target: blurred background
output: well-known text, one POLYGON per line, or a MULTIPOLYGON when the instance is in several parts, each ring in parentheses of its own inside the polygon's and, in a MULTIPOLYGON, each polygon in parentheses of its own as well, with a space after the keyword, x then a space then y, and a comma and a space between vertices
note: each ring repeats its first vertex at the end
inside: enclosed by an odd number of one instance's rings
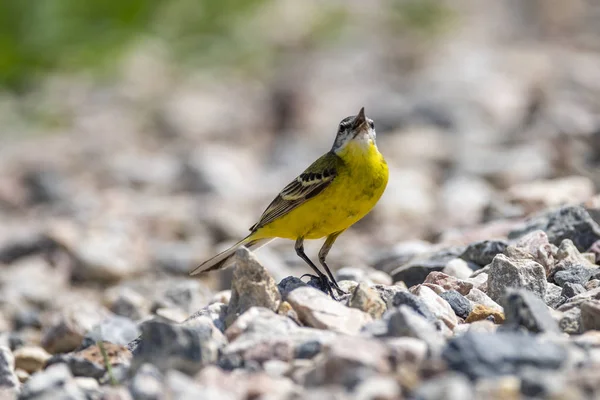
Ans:
MULTIPOLYGON (((183 280, 192 267, 245 235, 279 190, 332 145, 339 121, 365 107, 367 115, 375 121, 379 147, 391 167, 389 187, 375 210, 340 238, 331 253, 330 266, 368 266, 399 249, 458 244, 504 236, 516 222, 546 207, 594 201, 600 180, 600 3, 593 0, 373 0, 302 0, 88 0, 4 0, 0 2, 0 261, 7 264, 0 273, 5 300, 12 294, 38 303, 67 287, 74 291, 123 281, 156 282, 178 275, 183 280)), ((310 271, 295 255, 291 241, 279 240, 256 254, 277 279, 310 271)), ((226 271, 199 278, 220 287, 228 287, 226 271)), ((321 242, 307 244, 307 253, 314 258, 321 242)))

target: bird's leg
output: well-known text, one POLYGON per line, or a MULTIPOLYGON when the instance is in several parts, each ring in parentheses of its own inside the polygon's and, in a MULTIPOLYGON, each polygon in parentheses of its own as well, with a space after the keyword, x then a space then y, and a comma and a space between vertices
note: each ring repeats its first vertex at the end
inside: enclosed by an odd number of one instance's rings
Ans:
POLYGON ((320 263, 324 268, 327 274, 331 280, 333 284, 333 286, 340 295, 348 294, 340 288, 326 262, 326 258, 333 244, 337 238, 343 231, 339 231, 328 236, 325 242, 321 248, 318 255, 320 263))
POLYGON ((336 299, 333 293, 332 288, 326 275, 321 272, 316 266, 308 257, 305 253, 303 244, 304 238, 301 237, 296 240, 295 247, 296 252, 298 256, 304 260, 315 272, 321 281, 323 287, 324 286, 328 294, 332 296, 332 298, 336 299))

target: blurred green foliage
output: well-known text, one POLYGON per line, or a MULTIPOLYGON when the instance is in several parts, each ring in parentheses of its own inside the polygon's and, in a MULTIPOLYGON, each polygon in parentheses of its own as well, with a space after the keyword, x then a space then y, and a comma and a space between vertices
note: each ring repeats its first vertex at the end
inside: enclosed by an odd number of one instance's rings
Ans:
POLYGON ((200 52, 216 38, 226 38, 235 26, 232 22, 266 0, 0 0, 0 86, 12 89, 22 89, 48 71, 59 69, 65 70, 110 65, 130 43, 142 34, 153 35, 163 39, 176 51, 182 52, 193 51, 200 52))
POLYGON ((391 21, 394 25, 397 31, 406 31, 411 32, 424 38, 433 38, 444 32, 451 24, 455 16, 444 0, 390 0, 390 13, 391 21))
MULTIPOLYGON (((0 88, 22 91, 33 85, 48 72, 58 71, 66 73, 83 69, 105 71, 116 65, 116 60, 137 40, 147 37, 157 39, 166 44, 170 54, 178 63, 187 61, 212 67, 235 66, 248 72, 265 71, 269 65, 276 64, 278 56, 285 53, 285 48, 264 39, 260 33, 248 28, 248 20, 264 11, 258 7, 278 0, 0 0, 0 88)), ((389 0, 393 27, 390 33, 402 35, 408 31, 427 36, 444 25, 448 13, 441 0, 389 0)), ((304 44, 308 46, 325 43, 338 36, 348 22, 348 10, 341 4, 324 2, 315 15, 304 44)))

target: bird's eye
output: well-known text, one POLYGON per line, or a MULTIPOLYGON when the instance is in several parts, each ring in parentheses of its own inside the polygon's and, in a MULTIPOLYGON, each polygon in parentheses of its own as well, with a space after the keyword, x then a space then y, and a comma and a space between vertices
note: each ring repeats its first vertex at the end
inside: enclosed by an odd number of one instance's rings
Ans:
POLYGON ((374 129, 374 122, 373 121, 369 121, 369 125, 371 129, 374 129))

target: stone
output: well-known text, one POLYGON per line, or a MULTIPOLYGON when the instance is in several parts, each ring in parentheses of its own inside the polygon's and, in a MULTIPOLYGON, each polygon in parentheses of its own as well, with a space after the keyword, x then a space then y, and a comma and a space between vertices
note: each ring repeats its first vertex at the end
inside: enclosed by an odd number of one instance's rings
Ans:
POLYGON ((374 319, 379 319, 388 308, 381 298, 376 290, 362 283, 360 283, 353 292, 348 305, 350 307, 358 309, 367 313, 374 319))
POLYGON ((466 279, 470 277, 473 272, 468 263, 464 260, 460 258, 456 258, 449 261, 446 265, 442 271, 444 274, 455 277, 459 279, 466 279))
POLYGON ((561 346, 555 343, 542 341, 531 335, 514 332, 480 333, 468 332, 461 336, 451 339, 441 355, 450 369, 464 374, 473 379, 488 378, 506 375, 518 375, 528 368, 549 371, 559 370, 565 362, 567 357, 567 351, 561 346))
POLYGON ((507 292, 501 302, 505 312, 505 321, 500 330, 518 330, 523 329, 532 333, 561 333, 557 323, 552 316, 547 305, 536 295, 524 289, 514 289, 507 292))
POLYGON ((154 315, 161 317, 162 320, 173 323, 180 323, 184 322, 189 314, 180 308, 178 307, 166 307, 162 308, 158 308, 154 310, 154 315))
POLYGON ((563 312, 560 318, 559 323, 559 327, 562 332, 572 335, 579 334, 582 332, 581 319, 581 308, 575 307, 563 312))
POLYGON ((18 310, 13 317, 14 330, 18 331, 29 328, 38 329, 42 329, 42 324, 40 320, 40 313, 36 310, 18 310))
POLYGON ((272 377, 282 377, 286 375, 290 370, 288 362, 277 360, 266 360, 262 366, 266 374, 272 377))
MULTIPOLYGON (((338 281, 339 287, 347 294, 337 295, 336 298, 337 301, 343 304, 347 304, 350 298, 350 294, 355 290, 359 283, 352 281, 347 280, 338 281)), ((310 286, 326 293, 327 288, 323 287, 321 281, 313 278, 309 282, 309 286, 310 286)))
POLYGON ((465 297, 469 300, 477 304, 482 305, 500 312, 503 312, 503 308, 483 292, 477 288, 473 288, 465 297))
MULTIPOLYGON (((75 352, 55 355, 47 361, 47 365, 62 364, 66 364, 69 368, 74 377, 89 377, 99 379, 106 373, 106 365, 101 350, 98 345, 95 344, 82 350, 75 352)), ((128 368, 130 364, 131 357, 131 353, 126 346, 104 342, 103 346, 109 362, 113 369, 122 365, 128 368)))
POLYGON ((564 239, 571 239, 579 251, 586 251, 596 241, 600 239, 600 227, 592 218, 586 209, 581 206, 565 206, 556 209, 540 213, 530 218, 519 228, 514 230, 509 233, 509 239, 514 239, 519 238, 535 230, 543 230, 547 235, 550 243, 559 246, 564 239))
POLYGON ((352 334, 358 333, 363 326, 373 319, 370 315, 362 311, 352 308, 347 307, 332 299, 324 293, 309 287, 300 287, 288 294, 287 300, 296 312, 301 322, 308 326, 320 329, 326 329, 341 333, 352 334))
POLYGON ((0 247, 0 263, 9 265, 16 262, 24 258, 51 251, 56 249, 59 245, 53 240, 45 236, 46 235, 34 234, 28 234, 24 237, 20 237, 3 243, 0 247))
POLYGON ((163 398, 164 394, 164 389, 163 384, 164 378, 160 370, 151 364, 146 363, 141 365, 129 383, 129 390, 133 398, 143 400, 157 400, 163 398))
POLYGON ((334 341, 325 351, 313 370, 306 378, 306 386, 341 385, 351 390, 367 378, 379 374, 386 374, 392 371, 389 348, 377 340, 346 336, 334 341))
POLYGON ((389 376, 373 376, 366 379, 358 384, 354 389, 354 398, 357 400, 392 400, 401 398, 402 390, 397 380, 389 376))
POLYGON ((494 300, 499 300, 505 293, 508 288, 525 288, 533 292, 541 298, 545 298, 547 284, 545 270, 540 264, 532 260, 524 259, 517 260, 511 259, 501 253, 493 259, 490 269, 488 281, 488 294, 494 300))
POLYGON ((448 262, 458 257, 462 252, 464 248, 449 248, 431 253, 421 254, 409 261, 409 262, 394 269, 390 273, 394 282, 403 281, 409 287, 422 283, 430 272, 435 271, 442 271, 448 262))
POLYGON ((146 316, 150 313, 150 301, 144 296, 131 288, 115 286, 107 290, 105 293, 103 303, 112 312, 117 315, 128 318, 135 321, 139 320, 146 316))
POLYGON ((582 286, 590 279, 593 273, 590 269, 582 266, 574 266, 569 269, 556 272, 553 277, 555 282, 562 287, 567 283, 578 284, 582 286))
POLYGON ((564 396, 565 380, 564 374, 560 373, 550 373, 533 370, 525 370, 521 377, 520 390, 521 394, 530 398, 556 398, 564 396))
POLYGON ((587 251, 587 252, 593 254, 594 258, 593 262, 597 264, 600 262, 600 240, 598 240, 591 245, 587 251))
POLYGON ((409 290, 403 282, 399 282, 393 285, 386 285, 376 284, 371 287, 376 290, 383 301, 388 306, 396 293, 401 292, 406 292, 409 290))
POLYGON ((561 296, 565 297, 567 299, 573 297, 586 291, 586 288, 581 284, 577 283, 565 282, 562 287, 561 296))
POLYGON ((454 372, 450 372, 434 379, 423 382, 416 390, 414 394, 415 398, 422 399, 469 400, 475 399, 473 386, 465 376, 454 372))
POLYGON ((384 336, 391 337, 409 337, 419 339, 427 344, 430 354, 435 355, 439 355, 445 343, 444 336, 436 329, 434 325, 411 308, 405 305, 401 306, 387 314, 387 330, 384 336))
POLYGON ((580 307, 583 302, 590 300, 600 300, 600 287, 585 292, 575 296, 569 299, 557 309, 560 311, 566 311, 570 309, 580 307))
POLYGON ((427 359, 428 353, 428 345, 422 340, 411 337, 395 337, 387 338, 381 338, 386 345, 391 350, 393 358, 397 366, 406 363, 415 365, 419 365, 427 359))
MULTIPOLYGON (((190 377, 176 370, 171 370, 166 372, 165 377, 165 384, 167 393, 166 397, 176 399, 197 399, 208 398, 212 394, 214 397, 214 393, 205 393, 207 392, 190 377)), ((222 396, 218 396, 217 398, 222 398, 222 396)))
POLYGON ((556 263, 552 272, 552 278, 556 284, 562 287, 566 282, 584 285, 595 274, 600 270, 597 266, 589 261, 584 255, 580 253, 574 245, 571 240, 565 239, 561 244, 556 254, 556 263))
POLYGON ((223 290, 218 292, 213 295, 211 299, 209 304, 220 303, 227 305, 228 305, 231 299, 231 290, 227 289, 229 290, 223 290))
POLYGON ((391 285, 393 284, 393 280, 391 276, 385 272, 381 271, 371 268, 370 267, 367 273, 367 277, 372 284, 391 285))
POLYGON ((75 350, 82 342, 86 334, 96 326, 111 315, 106 309, 87 303, 73 304, 62 310, 55 318, 47 330, 44 332, 41 343, 43 348, 51 354, 64 353, 75 350))
POLYGON ((23 370, 31 374, 42 369, 51 356, 42 347, 26 346, 17 349, 14 351, 15 367, 23 370))
POLYGON ((481 267, 483 267, 491 263, 493 259, 497 254, 501 254, 506 250, 507 244, 505 241, 499 240, 485 240, 473 243, 467 246, 463 253, 460 256, 461 259, 475 264, 481 267))
POLYGON ((252 333, 265 335, 266 336, 270 334, 287 335, 292 331, 301 328, 295 323, 289 319, 263 307, 252 307, 238 318, 225 332, 226 339, 230 342, 234 342, 243 334, 252 333))
POLYGON ((204 366, 217 360, 219 351, 225 344, 226 340, 222 333, 214 326, 209 318, 200 317, 180 325, 172 324, 155 320, 149 320, 140 325, 141 339, 133 351, 132 370, 134 371, 144 363, 151 363, 163 371, 169 369, 177 369, 190 374, 194 374, 204 366))
POLYGON ((567 297, 563 296, 563 288, 548 281, 546 294, 544 298, 545 303, 550 307, 554 309, 558 308, 562 304, 567 301, 567 297))
POLYGON ((5 390, 9 391, 14 390, 16 391, 19 387, 19 382, 18 378, 15 373, 15 361, 14 357, 9 348, 0 345, 0 395, 5 390))
POLYGON ((178 308, 189 314, 200 307, 204 306, 211 295, 210 290, 199 281, 179 278, 167 281, 164 290, 155 299, 151 309, 164 308, 178 308))
POLYGON ((541 264, 545 268, 547 276, 549 274, 551 269, 554 265, 554 256, 556 247, 549 242, 548 237, 544 231, 540 230, 534 230, 522 237, 515 243, 515 247, 526 252, 532 256, 534 260, 541 264))
POLYGON ((424 284, 417 285, 411 288, 410 290, 414 292, 415 291, 421 286, 426 287, 430 289, 435 293, 439 295, 444 292, 445 292, 445 290, 442 286, 434 284, 428 283, 422 283, 424 284))
MULTIPOLYGON (((460 325, 462 327, 466 327, 463 333, 465 333, 468 331, 472 332, 487 333, 493 333, 497 332, 499 325, 495 323, 489 319, 477 321, 468 324, 460 325)), ((456 335, 459 333, 455 331, 456 335)))
POLYGON ((600 330, 600 300, 589 300, 581 303, 581 327, 584 332, 592 330, 600 330))
POLYGON ((202 317, 208 317, 213 323, 216 328, 223 332, 224 332, 226 328, 225 323, 225 319, 227 311, 227 305, 222 303, 213 303, 204 307, 184 320, 183 323, 185 324, 192 321, 197 318, 202 317))
POLYGON ((443 299, 449 304, 456 315, 464 320, 471 313, 472 309, 471 302, 458 292, 454 290, 449 290, 438 295, 443 299))
POLYGON ((440 286, 446 290, 455 290, 464 296, 468 294, 473 287, 473 283, 456 278, 452 276, 447 275, 441 272, 436 272, 434 271, 429 274, 423 283, 428 283, 435 284, 440 286))
MULTIPOLYGON (((488 281, 489 277, 488 273, 489 269, 485 272, 483 272, 471 277, 467 279, 466 278, 466 282, 470 283, 474 286, 472 287, 481 290, 479 291, 487 292, 488 288, 488 281)), ((489 267, 485 267, 478 271, 478 272, 484 270, 489 267)))
POLYGON ((309 286, 299 278, 294 276, 289 276, 280 281, 278 285, 278 289, 280 293, 283 300, 287 300, 287 295, 293 290, 299 287, 309 286))
MULTIPOLYGON (((26 371, 21 369, 16 368, 18 369, 15 369, 15 374, 17 377, 20 383, 24 383, 30 378, 30 374, 26 371)), ((0 394, 4 393, 3 392, 3 390, 1 386, 0 388, 0 394)))
POLYGON ((522 397, 520 392, 521 386, 521 380, 516 376, 512 376, 502 376, 491 378, 483 378, 478 380, 475 384, 475 399, 518 399, 522 397))
POLYGON ((497 324, 503 323, 505 318, 503 313, 495 309, 486 307, 486 306, 480 304, 476 304, 473 308, 471 312, 466 319, 465 322, 470 323, 478 321, 486 320, 490 320, 497 324))
POLYGON ((253 306, 264 307, 274 311, 278 310, 281 300, 281 295, 278 288, 273 279, 252 253, 244 247, 236 251, 234 258, 235 262, 235 266, 233 271, 231 300, 228 305, 226 320, 226 325, 229 326, 241 314, 253 306))
POLYGON ((136 323, 126 317, 116 316, 111 316, 95 326, 86 334, 82 342, 82 347, 86 347, 100 341, 108 342, 119 345, 126 345, 139 336, 140 332, 136 323))
POLYGON ((100 390, 100 386, 99 382, 95 378, 83 377, 75 377, 74 381, 77 387, 81 389, 87 398, 97 398, 103 395, 102 391, 100 390))
POLYGON ((296 347, 294 355, 294 359, 312 359, 322 351, 322 344, 318 341, 308 341, 303 343, 296 347))
POLYGON ((431 289, 423 285, 421 285, 416 287, 415 294, 424 301, 427 308, 433 313, 435 317, 443 322, 451 331, 458 324, 458 320, 454 312, 448 303, 439 296, 431 289))
MULTIPOLYGON (((248 399, 254 398, 259 399, 292 399, 301 398, 302 391, 300 387, 287 377, 275 377, 270 375, 263 371, 249 371, 245 370, 227 371, 210 366, 205 368, 198 374, 194 380, 202 390, 202 396, 191 396, 186 398, 197 399, 221 399, 225 400, 248 399)), ((179 382, 170 386, 179 387, 187 386, 179 382)), ((181 378, 190 379, 184 376, 181 378)))
POLYGON ((407 291, 398 291, 394 296, 388 303, 388 309, 396 308, 404 305, 409 307, 413 310, 431 323, 435 324, 437 318, 433 313, 428 307, 424 300, 417 296, 407 291))
POLYGON ((61 399, 84 400, 87 398, 83 390, 79 388, 68 367, 62 363, 56 365, 52 365, 45 369, 31 376, 29 380, 23 385, 19 398, 28 400, 39 399, 61 399))
POLYGON ((311 358, 325 346, 333 341, 338 336, 333 332, 324 330, 298 326, 295 322, 283 316, 264 308, 253 307, 239 317, 225 332, 226 336, 230 343, 222 349, 219 364, 224 369, 238 368, 253 362, 261 364, 269 360, 291 361, 299 352, 303 353, 303 357, 311 358))
POLYGON ((297 314, 291 305, 286 301, 282 301, 278 310, 277 309, 277 314, 285 316, 289 318, 295 322, 299 325, 301 325, 301 323, 297 314))
POLYGON ((600 280, 598 279, 591 279, 591 280, 587 282, 584 286, 584 288, 588 291, 600 287, 600 280))

